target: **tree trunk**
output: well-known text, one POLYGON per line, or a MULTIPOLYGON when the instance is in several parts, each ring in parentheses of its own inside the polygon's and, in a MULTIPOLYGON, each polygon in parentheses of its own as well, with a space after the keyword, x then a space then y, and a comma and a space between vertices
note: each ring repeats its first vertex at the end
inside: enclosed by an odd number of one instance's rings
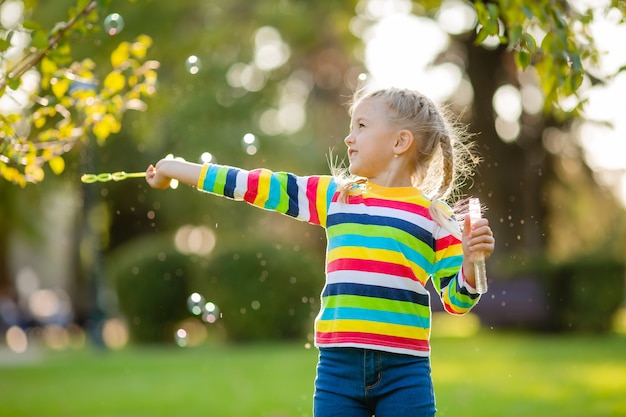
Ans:
POLYGON ((486 213, 497 240, 496 251, 492 259, 493 265, 502 267, 506 270, 519 269, 527 257, 543 252, 546 246, 546 236, 545 213, 547 204, 545 185, 552 179, 551 157, 542 144, 543 125, 523 125, 519 138, 514 143, 506 143, 500 139, 495 129, 495 114, 492 103, 493 95, 500 86, 506 84, 518 85, 516 70, 512 61, 512 56, 502 48, 490 50, 472 45, 470 38, 467 42, 468 62, 467 73, 474 88, 474 101, 471 130, 478 134, 475 138, 478 145, 478 150, 483 159, 469 194, 477 194, 488 208, 486 213))

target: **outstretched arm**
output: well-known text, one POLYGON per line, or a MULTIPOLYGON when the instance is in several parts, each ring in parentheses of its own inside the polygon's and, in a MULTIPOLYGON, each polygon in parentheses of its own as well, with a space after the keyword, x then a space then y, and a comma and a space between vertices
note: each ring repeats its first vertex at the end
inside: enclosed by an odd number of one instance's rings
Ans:
POLYGON ((168 188, 172 180, 175 179, 182 183, 192 186, 196 186, 202 169, 202 165, 174 159, 161 159, 155 166, 151 165, 147 168, 146 175, 146 181, 152 188, 159 189, 164 189, 168 188))

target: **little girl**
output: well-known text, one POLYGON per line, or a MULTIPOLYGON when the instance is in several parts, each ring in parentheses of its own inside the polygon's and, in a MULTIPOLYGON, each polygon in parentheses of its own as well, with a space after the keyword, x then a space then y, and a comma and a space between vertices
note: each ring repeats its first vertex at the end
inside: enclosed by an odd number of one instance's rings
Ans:
POLYGON ((372 417, 434 416, 436 409, 430 365, 430 300, 426 285, 431 278, 446 311, 453 314, 466 314, 477 302, 472 255, 480 251, 487 257, 494 251, 495 241, 487 220, 483 218, 471 226, 468 214, 464 215, 462 231, 452 209, 443 202, 455 189, 463 167, 471 156, 468 146, 455 136, 448 122, 432 102, 418 92, 393 88, 356 94, 351 109, 350 133, 345 139, 350 163, 348 173, 335 169, 332 176, 302 176, 260 169, 250 171, 213 164, 200 165, 167 158, 147 168, 146 179, 152 188, 164 189, 175 179, 204 191, 248 203, 324 227, 327 235, 326 280, 321 296, 321 309, 315 321, 315 344, 319 350, 314 399, 314 417, 372 417))

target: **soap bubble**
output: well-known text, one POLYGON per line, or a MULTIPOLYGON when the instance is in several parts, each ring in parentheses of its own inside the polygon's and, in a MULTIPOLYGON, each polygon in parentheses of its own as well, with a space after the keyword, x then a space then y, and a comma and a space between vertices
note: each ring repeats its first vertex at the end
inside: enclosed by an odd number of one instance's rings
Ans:
POLYGON ((201 60, 195 55, 190 55, 186 60, 185 65, 186 67, 188 72, 193 75, 197 74, 200 70, 202 65, 201 60))
POLYGON ((123 30, 124 26, 124 19, 120 14, 116 13, 112 13, 105 18, 104 22, 104 26, 107 33, 111 36, 117 35, 123 30))
POLYGON ((188 297, 187 302, 187 306, 190 312, 195 315, 202 315, 204 307, 206 301, 204 297, 198 293, 194 292, 188 297))
POLYGON ((202 320, 207 323, 212 324, 216 322, 220 317, 220 313, 219 309, 215 304, 211 302, 207 302, 204 306, 202 316, 202 320))
POLYGON ((259 146, 259 142, 257 138, 254 134, 250 133, 246 133, 242 139, 242 145, 244 149, 245 152, 249 155, 254 155, 258 152, 259 146))
POLYGON ((175 340, 176 344, 180 347, 186 347, 188 344, 188 335, 185 329, 180 328, 176 331, 175 336, 175 340))

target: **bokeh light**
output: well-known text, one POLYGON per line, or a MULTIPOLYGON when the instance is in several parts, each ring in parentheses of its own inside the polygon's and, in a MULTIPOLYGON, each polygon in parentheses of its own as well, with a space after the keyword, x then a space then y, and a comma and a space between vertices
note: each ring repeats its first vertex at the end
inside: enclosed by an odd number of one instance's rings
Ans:
POLYGON ((10 350, 16 353, 23 353, 27 350, 28 346, 28 339, 26 334, 20 327, 16 326, 11 326, 5 333, 6 344, 10 350))
POLYGON ((174 240, 175 247, 180 253, 187 254, 194 254, 203 256, 207 256, 212 252, 216 245, 216 237, 214 232, 206 226, 200 226, 184 225, 178 229, 175 235, 174 240))
POLYGON ((499 87, 496 91, 492 99, 492 105, 497 115, 495 123, 496 130, 500 138, 506 142, 511 142, 516 140, 520 133, 521 127, 519 122, 522 112, 522 97, 520 91, 513 85, 508 84, 499 87))
POLYGON ((111 318, 113 319, 106 320, 103 326, 102 333, 102 337, 105 344, 108 348, 115 350, 121 349, 129 343, 129 330, 127 324, 124 320, 117 318, 111 318))
POLYGON ((290 48, 282 39, 278 30, 273 27, 267 26, 257 29, 255 36, 255 53, 254 62, 257 67, 264 71, 270 71, 279 68, 287 62, 291 54, 290 48))
POLYGON ((242 88, 251 92, 256 92, 261 90, 266 84, 267 78, 265 72, 258 68, 257 66, 243 63, 234 63, 229 69, 226 76, 228 84, 235 88, 242 88))
POLYGON ((436 14, 436 18, 442 28, 452 35, 459 35, 467 32, 471 30, 476 26, 477 16, 474 8, 469 4, 460 0, 444 0, 436 14))

